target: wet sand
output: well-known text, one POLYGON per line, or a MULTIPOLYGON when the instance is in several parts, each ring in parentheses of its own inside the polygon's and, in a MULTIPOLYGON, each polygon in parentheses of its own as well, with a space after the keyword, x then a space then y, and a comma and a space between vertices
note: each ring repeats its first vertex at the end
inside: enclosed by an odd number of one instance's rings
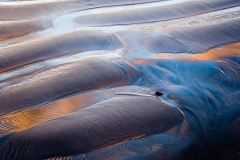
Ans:
POLYGON ((110 50, 115 49, 121 47, 121 42, 116 35, 108 33, 104 33, 97 31, 83 31, 79 30, 81 31, 76 31, 56 36, 40 39, 33 41, 24 42, 11 45, 1 48, 0 63, 1 63, 0 68, 0 72, 4 72, 20 67, 41 61, 66 55, 71 54, 87 51, 94 50, 110 50))
POLYGON ((236 0, 215 0, 211 1, 173 0, 168 1, 146 0, 105 0, 77 1, 63 0, 41 1, 0 2, 0 159, 8 160, 17 159, 31 160, 46 159, 110 160, 115 159, 137 160, 141 159, 158 160, 235 160, 240 159, 240 25, 240 2, 236 0))

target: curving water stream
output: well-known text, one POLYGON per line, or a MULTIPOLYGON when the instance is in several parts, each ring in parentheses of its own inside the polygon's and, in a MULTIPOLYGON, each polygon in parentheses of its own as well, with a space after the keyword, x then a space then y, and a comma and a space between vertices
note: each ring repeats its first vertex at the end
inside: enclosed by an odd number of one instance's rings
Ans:
POLYGON ((240 160, 240 0, 234 0, 164 0, 58 0, 46 1, 17 1, 0 2, 0 160, 31 160, 46 159, 53 160, 57 159, 66 160, 108 160, 112 159, 133 160, 240 160))

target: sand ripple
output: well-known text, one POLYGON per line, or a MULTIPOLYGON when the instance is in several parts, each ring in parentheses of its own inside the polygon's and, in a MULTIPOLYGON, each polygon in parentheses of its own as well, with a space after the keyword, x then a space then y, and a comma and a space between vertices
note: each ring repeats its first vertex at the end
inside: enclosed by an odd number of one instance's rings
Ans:
POLYGON ((140 76, 139 72, 130 64, 123 60, 114 60, 112 61, 96 57, 92 58, 83 59, 67 64, 57 67, 42 73, 30 79, 17 84, 5 87, 0 90, 0 104, 2 105, 0 111, 1 115, 9 113, 17 110, 22 109, 55 100, 62 97, 67 96, 74 93, 111 86, 127 84, 133 82, 131 81, 137 80, 140 76), (10 97, 16 97, 13 99, 10 97))
POLYGON ((40 0, 38 1, 10 2, 0 2, 0 159, 7 160, 19 159, 30 160, 51 159, 106 160, 110 159, 189 160, 235 160, 240 159, 240 61, 240 21, 239 16, 240 0, 172 0, 168 1, 154 0, 54 0, 48 1, 40 0))
POLYGON ((205 52, 209 49, 222 45, 225 45, 231 43, 236 42, 240 40, 240 22, 239 24, 240 18, 212 25, 211 25, 179 30, 174 30, 153 38, 149 39, 144 42, 144 46, 145 46, 147 50, 153 53, 180 53, 178 52, 185 53, 200 53, 205 52))

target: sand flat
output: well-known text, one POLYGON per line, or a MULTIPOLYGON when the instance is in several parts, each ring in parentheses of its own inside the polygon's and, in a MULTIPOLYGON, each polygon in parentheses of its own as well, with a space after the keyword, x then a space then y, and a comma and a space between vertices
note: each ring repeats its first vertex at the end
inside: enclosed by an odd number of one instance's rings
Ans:
POLYGON ((137 160, 141 159, 160 160, 201 160, 205 159, 234 160, 239 159, 240 142, 239 138, 240 96, 240 49, 239 45, 240 29, 240 0, 234 0, 117 0, 77 0, 27 1, 17 2, 11 0, 7 2, 0 2, 0 156, 4 160, 20 159, 29 160, 45 159, 52 160, 58 159, 97 160, 128 159, 137 160))
POLYGON ((0 49, 0 72, 7 71, 19 67, 48 59, 75 53, 92 50, 109 50, 119 48, 121 45, 121 41, 117 37, 117 36, 113 34, 96 31, 83 31, 79 30, 81 31, 76 31, 56 36, 25 42, 19 43, 7 46, 0 49))

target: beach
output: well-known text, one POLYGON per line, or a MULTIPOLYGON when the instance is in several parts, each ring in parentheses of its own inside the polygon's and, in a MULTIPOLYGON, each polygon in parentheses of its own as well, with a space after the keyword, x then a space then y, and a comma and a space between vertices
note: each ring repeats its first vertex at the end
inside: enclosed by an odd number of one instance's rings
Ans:
POLYGON ((116 159, 129 160, 240 160, 240 0, 234 0, 91 0, 62 0, 0 1, 0 160, 39 160, 43 159, 54 160, 111 160, 116 159))

